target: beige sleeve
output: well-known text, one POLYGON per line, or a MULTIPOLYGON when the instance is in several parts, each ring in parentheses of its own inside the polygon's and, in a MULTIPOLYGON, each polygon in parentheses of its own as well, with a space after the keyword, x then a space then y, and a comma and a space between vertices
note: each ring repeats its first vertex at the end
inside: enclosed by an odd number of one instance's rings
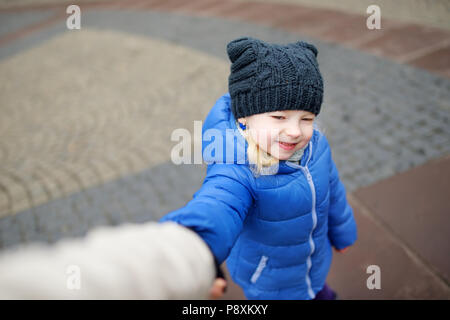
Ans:
POLYGON ((93 230, 84 238, 62 240, 54 245, 34 244, 2 252, 0 256, 0 299, 207 299, 209 290, 215 277, 215 269, 212 254, 204 241, 192 231, 174 223, 165 223, 127 224, 117 227, 103 227, 93 230))

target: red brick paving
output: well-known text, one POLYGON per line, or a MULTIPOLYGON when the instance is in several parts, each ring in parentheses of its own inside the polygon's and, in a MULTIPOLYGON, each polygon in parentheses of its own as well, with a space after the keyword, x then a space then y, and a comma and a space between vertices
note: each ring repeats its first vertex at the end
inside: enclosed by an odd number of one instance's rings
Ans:
POLYGON ((424 165, 412 169, 404 173, 396 175, 373 185, 360 189, 354 193, 355 197, 365 204, 369 210, 410 247, 420 255, 428 265, 433 267, 446 282, 450 283, 450 204, 449 196, 450 184, 450 155, 441 159, 430 161, 424 165))
POLYGON ((435 45, 440 42, 450 39, 450 33, 446 31, 434 28, 410 24, 390 30, 382 35, 383 36, 359 46, 360 49, 374 53, 384 57, 388 57, 396 60, 407 54, 419 50, 424 47, 429 47, 435 45))
MULTIPOLYGON (((431 27, 414 24, 402 23, 387 19, 381 19, 381 30, 369 30, 366 26, 366 15, 350 14, 328 9, 307 7, 294 4, 279 4, 259 2, 243 2, 228 0, 195 0, 191 1, 177 0, 118 0, 107 2, 86 1, 79 4, 85 8, 103 7, 125 8, 139 10, 145 9, 181 12, 204 16, 216 16, 241 20, 275 27, 302 35, 315 37, 321 40, 336 43, 354 48, 400 62, 412 65, 446 77, 450 77, 450 66, 449 51, 450 31, 431 27)), ((5 12, 62 8, 69 6, 70 2, 65 3, 30 5, 13 8, 0 9, 0 12, 5 12)), ((32 28, 28 27, 0 39, 0 45, 7 43, 39 28, 39 25, 32 28)))
POLYGON ((185 0, 174 0, 170 1, 164 1, 164 5, 158 6, 157 8, 161 10, 173 11, 176 10, 181 7, 186 6, 187 2, 188 4, 189 2, 185 0))
POLYGON ((147 1, 141 1, 140 3, 134 4, 133 9, 136 10, 152 10, 159 5, 162 4, 166 3, 168 1, 162 0, 151 0, 147 1))
POLYGON ((203 15, 212 16, 221 16, 221 12, 225 12, 228 10, 236 8, 243 8, 244 3, 237 2, 231 1, 222 1, 218 3, 214 2, 214 4, 206 7, 205 6, 200 8, 195 11, 195 13, 199 13, 203 15))
POLYGON ((387 21, 383 21, 382 28, 380 29, 375 29, 371 30, 366 27, 366 17, 361 15, 351 14, 346 14, 344 18, 335 22, 333 25, 319 33, 320 38, 331 42, 343 44, 350 46, 356 47, 357 45, 379 37, 388 32, 393 28, 398 27, 398 23, 387 21))
MULTIPOLYGON (((144 6, 146 7, 146 8, 154 10, 169 11, 171 11, 175 5, 180 5, 180 1, 179 0, 163 1, 157 0, 153 0, 155 1, 150 1, 150 3, 144 6)), ((145 3, 146 3, 146 1, 142 2, 145 3)))
MULTIPOLYGON (((333 261, 327 281, 332 288, 338 293, 340 299, 450 299, 450 291, 448 287, 439 277, 435 275, 421 259, 416 257, 415 252, 404 246, 386 226, 377 222, 373 217, 373 212, 367 209, 366 205, 351 194, 348 198, 353 209, 358 229, 358 241, 343 254, 334 251, 333 261), (380 279, 381 289, 374 289, 370 290, 367 286, 367 280, 373 273, 367 273, 367 268, 372 265, 380 267, 380 279)), ((373 199, 375 195, 368 195, 373 199)), ((385 184, 384 187, 392 187, 385 184)))
POLYGON ((281 7, 274 4, 268 4, 260 5, 259 9, 253 14, 248 17, 249 21, 263 24, 274 27, 279 27, 281 25, 290 21, 300 20, 308 15, 308 13, 312 12, 312 9, 301 6, 295 5, 285 5, 281 7))
POLYGON ((341 44, 404 63, 410 63, 404 60, 406 55, 417 54, 410 64, 449 77, 449 66, 447 50, 438 47, 430 52, 425 51, 424 56, 420 56, 421 50, 438 45, 450 39, 450 31, 414 24, 402 23, 386 19, 381 19, 381 30, 369 30, 366 26, 366 15, 349 14, 329 9, 313 8, 297 5, 254 2, 214 1, 209 2, 201 1, 196 1, 174 9, 194 13, 192 14, 219 16, 227 18, 234 18, 267 25, 308 36, 312 36, 322 40, 341 44))
POLYGON ((220 11, 219 15, 222 17, 232 18, 236 17, 241 16, 241 17, 247 15, 258 7, 259 6, 256 6, 252 3, 248 3, 244 2, 244 3, 237 5, 233 5, 226 7, 220 11))
POLYGON ((196 11, 206 7, 212 6, 224 2, 221 0, 194 0, 190 1, 186 1, 185 5, 179 7, 174 10, 176 11, 180 11, 192 13, 195 13, 196 11))
POLYGON ((321 33, 332 28, 339 23, 341 23, 346 20, 346 16, 341 14, 337 15, 335 11, 324 9, 315 9, 310 11, 298 18, 289 19, 277 25, 279 27, 286 30, 316 37, 319 37, 321 33))
POLYGON ((450 78, 450 44, 447 44, 445 47, 429 53, 413 60, 409 61, 409 64, 420 68, 427 69, 430 71, 434 72, 446 77, 450 78))
POLYGON ((269 4, 263 3, 245 3, 245 6, 242 7, 242 10, 237 9, 224 15, 226 17, 237 18, 243 21, 249 21, 253 22, 250 17, 257 15, 259 12, 267 10, 264 8, 269 4))
POLYGON ((186 13, 192 15, 197 15, 204 16, 203 11, 203 10, 207 10, 212 7, 223 4, 225 2, 222 0, 194 0, 191 2, 187 2, 186 5, 181 6, 173 10, 176 12, 181 12, 186 13))

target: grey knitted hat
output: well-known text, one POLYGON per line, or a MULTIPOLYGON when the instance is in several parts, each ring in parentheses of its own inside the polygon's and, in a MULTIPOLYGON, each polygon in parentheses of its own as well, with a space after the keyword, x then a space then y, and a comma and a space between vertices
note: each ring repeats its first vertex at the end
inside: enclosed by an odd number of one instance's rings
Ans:
POLYGON ((227 51, 231 64, 229 79, 229 89, 232 111, 236 119, 255 114, 284 110, 302 110, 309 111, 317 115, 319 114, 323 98, 323 82, 316 58, 319 51, 314 45, 301 41, 284 45, 272 44, 250 37, 242 37, 229 42, 227 46, 227 51))

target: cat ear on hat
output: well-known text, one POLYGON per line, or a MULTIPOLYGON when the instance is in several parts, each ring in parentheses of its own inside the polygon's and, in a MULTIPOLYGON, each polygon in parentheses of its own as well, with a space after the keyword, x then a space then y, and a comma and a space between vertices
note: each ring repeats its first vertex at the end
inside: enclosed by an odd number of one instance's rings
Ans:
POLYGON ((316 58, 318 54, 318 49, 312 44, 308 43, 304 41, 300 41, 295 44, 300 47, 310 49, 314 54, 316 58))
POLYGON ((227 44, 227 53, 229 58, 232 63, 235 63, 241 56, 245 55, 254 54, 253 49, 253 45, 255 41, 256 40, 250 37, 242 37, 234 40, 233 40, 227 44))

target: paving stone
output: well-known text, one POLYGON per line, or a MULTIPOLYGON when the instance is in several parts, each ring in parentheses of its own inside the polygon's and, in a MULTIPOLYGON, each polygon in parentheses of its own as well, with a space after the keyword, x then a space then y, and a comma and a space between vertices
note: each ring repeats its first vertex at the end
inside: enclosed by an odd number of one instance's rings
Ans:
POLYGON ((433 161, 421 166, 417 167, 408 172, 393 177, 368 188, 360 189, 356 194, 377 216, 394 229, 396 233, 412 247, 416 248, 421 256, 433 265, 439 268, 439 272, 448 280, 450 276, 448 272, 450 260, 443 252, 448 252, 448 241, 445 240, 450 231, 448 227, 450 224, 445 221, 449 216, 445 213, 449 212, 447 197, 448 171, 449 156, 433 161), (412 194, 416 198, 415 201, 409 201, 412 194), (424 190, 433 190, 433 192, 424 192, 424 190), (396 190, 395 194, 390 190, 396 190))
POLYGON ((450 45, 447 45, 446 47, 433 51, 426 55, 419 58, 413 60, 408 62, 415 66, 429 70, 432 70, 438 73, 440 73, 444 76, 449 77, 450 75, 449 59, 450 53, 450 45))
POLYGON ((24 239, 22 236, 20 226, 17 222, 14 216, 8 217, 1 219, 0 236, 2 244, 3 249, 10 248, 22 245, 24 243, 24 239))
MULTIPOLYGON (((327 283, 338 292, 340 299, 361 299, 365 300, 380 299, 448 299, 450 295, 449 288, 442 284, 439 278, 424 267, 422 262, 414 257, 410 252, 379 224, 375 222, 365 206, 365 202, 354 201, 351 195, 349 201, 353 209, 358 229, 358 241, 344 254, 333 252, 333 261, 327 283), (370 275, 367 269, 371 264, 379 267, 381 275, 381 289, 368 290, 367 280, 370 275)), ((411 221, 410 212, 401 208, 387 211, 380 207, 378 212, 395 219, 400 216, 403 225, 416 224, 418 221, 411 221)), ((388 196, 395 197, 396 193, 392 192, 392 187, 387 188, 384 183, 384 193, 374 197, 374 193, 370 194, 370 200, 383 204, 388 196)))
POLYGON ((49 18, 56 13, 54 10, 33 10, 35 11, 21 12, 17 12, 13 14, 9 12, 0 12, 0 37, 4 36, 11 33, 16 32, 21 29, 42 21, 49 18))

